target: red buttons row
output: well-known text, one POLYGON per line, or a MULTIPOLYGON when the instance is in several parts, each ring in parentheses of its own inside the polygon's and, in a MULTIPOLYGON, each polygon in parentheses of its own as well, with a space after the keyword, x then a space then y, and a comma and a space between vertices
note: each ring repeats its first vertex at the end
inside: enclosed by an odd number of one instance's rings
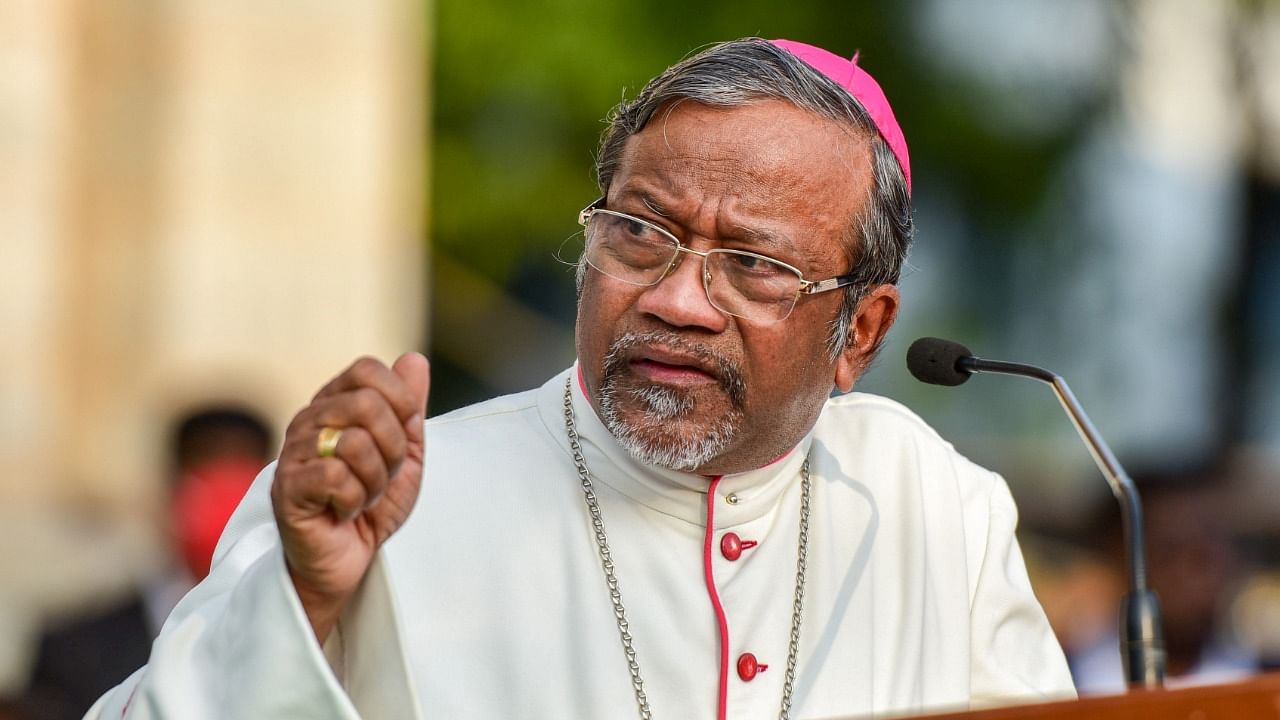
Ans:
POLYGON ((737 671, 740 678, 744 681, 750 681, 755 678, 758 673, 767 670, 768 665, 758 663, 756 657, 751 653, 744 653, 739 658, 737 662, 737 671))
MULTIPOLYGON (((737 561, 741 556, 743 551, 757 546, 757 541, 751 540, 744 541, 735 533, 729 532, 722 536, 720 547, 722 555, 729 561, 737 561)), ((741 680, 748 682, 754 679, 758 673, 766 670, 768 666, 758 662, 756 657, 751 653, 743 653, 737 660, 737 671, 741 680)))
POLYGON ((743 541, 736 533, 729 532, 725 534, 722 538, 720 545, 721 553, 727 560, 734 561, 739 559, 743 551, 755 547, 758 543, 752 540, 743 541))

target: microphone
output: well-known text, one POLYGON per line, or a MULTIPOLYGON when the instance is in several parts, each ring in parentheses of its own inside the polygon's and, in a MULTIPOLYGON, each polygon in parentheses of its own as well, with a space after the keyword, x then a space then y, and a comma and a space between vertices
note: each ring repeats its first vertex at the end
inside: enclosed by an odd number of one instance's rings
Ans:
POLYGON ((1015 375, 1039 380, 1050 385, 1110 486, 1120 505, 1127 554, 1126 561, 1130 589, 1121 602, 1121 654, 1129 687, 1157 688, 1163 684, 1165 673, 1165 655, 1158 599, 1147 582, 1141 503, 1135 486, 1097 431, 1063 379, 1051 371, 1025 364, 988 360, 976 357, 962 344, 937 338, 920 338, 911 345, 907 354, 908 369, 915 378, 928 384, 955 386, 966 382, 973 373, 1015 375))

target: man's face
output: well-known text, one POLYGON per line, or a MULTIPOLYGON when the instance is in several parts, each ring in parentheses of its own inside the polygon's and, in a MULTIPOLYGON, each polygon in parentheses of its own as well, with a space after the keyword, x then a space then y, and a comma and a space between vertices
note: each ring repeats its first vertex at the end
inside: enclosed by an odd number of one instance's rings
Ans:
MULTIPOLYGON (((740 472, 764 465, 793 447, 811 427, 834 384, 847 391, 893 319, 898 297, 890 286, 878 287, 860 306, 855 324, 859 339, 832 362, 826 342, 840 306, 842 291, 801 297, 789 318, 768 324, 727 315, 710 304, 702 285, 700 258, 681 253, 678 267, 656 285, 639 288, 588 269, 578 306, 577 351, 594 407, 620 441, 642 460, 707 475, 740 472)), ((717 109, 687 101, 660 109, 643 131, 629 138, 604 206, 657 223, 693 249, 736 248, 770 256, 800 269, 806 279, 821 280, 849 272, 853 264, 845 243, 852 219, 869 197, 871 151, 868 141, 853 130, 780 101, 764 101, 732 109, 717 109)))

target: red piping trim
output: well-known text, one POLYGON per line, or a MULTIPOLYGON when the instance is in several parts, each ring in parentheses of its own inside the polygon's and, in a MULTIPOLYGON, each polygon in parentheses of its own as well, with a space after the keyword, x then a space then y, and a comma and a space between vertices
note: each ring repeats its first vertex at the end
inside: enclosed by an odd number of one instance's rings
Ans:
POLYGON ((716 615, 719 630, 720 650, 718 704, 718 720, 725 720, 727 712, 727 691, 729 666, 728 627, 725 612, 715 584, 712 564, 713 554, 715 491, 723 476, 711 476, 707 496, 706 526, 704 539, 703 560, 705 581, 712 605, 716 615))
POLYGON ((768 467, 782 461, 790 455, 795 449, 794 447, 781 455, 760 467, 768 467))
POLYGON ((121 711, 121 718, 125 717, 136 695, 139 685, 135 684, 128 697, 121 711))

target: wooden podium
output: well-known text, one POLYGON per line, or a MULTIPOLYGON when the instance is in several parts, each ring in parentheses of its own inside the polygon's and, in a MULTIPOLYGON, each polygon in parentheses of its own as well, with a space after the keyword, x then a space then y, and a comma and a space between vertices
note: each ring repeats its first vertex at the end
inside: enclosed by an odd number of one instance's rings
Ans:
POLYGON ((1134 691, 1124 695, 1088 697, 1080 700, 1010 707, 926 716, 930 720, 1235 720, 1280 719, 1280 672, 1258 676, 1246 681, 1230 684, 1183 688, 1174 690, 1134 691))

